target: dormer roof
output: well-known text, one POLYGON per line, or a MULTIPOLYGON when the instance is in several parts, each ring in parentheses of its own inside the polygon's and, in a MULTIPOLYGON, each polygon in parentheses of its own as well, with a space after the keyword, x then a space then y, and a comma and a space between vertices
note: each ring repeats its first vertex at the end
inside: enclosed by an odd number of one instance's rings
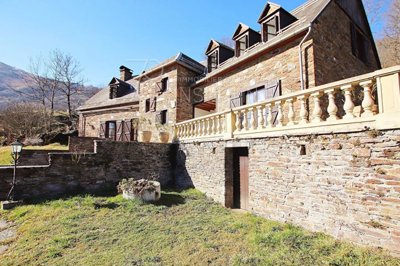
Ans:
POLYGON ((220 47, 222 47, 226 49, 228 49, 232 51, 234 51, 234 49, 224 44, 213 39, 212 39, 209 44, 205 53, 207 55, 209 55, 211 52, 220 47))
POLYGON ((264 7, 263 11, 260 16, 258 20, 258 23, 260 23, 267 19, 267 18, 271 16, 281 9, 283 8, 279 5, 271 2, 267 2, 266 6, 264 7))
POLYGON ((234 40, 235 40, 240 36, 248 31, 249 31, 258 32, 252 29, 248 26, 242 23, 240 23, 235 32, 232 38, 234 40))

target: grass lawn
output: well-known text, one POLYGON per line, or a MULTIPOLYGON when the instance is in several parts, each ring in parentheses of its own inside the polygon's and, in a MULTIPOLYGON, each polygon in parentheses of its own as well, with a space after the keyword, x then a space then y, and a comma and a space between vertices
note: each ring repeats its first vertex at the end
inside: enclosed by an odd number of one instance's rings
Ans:
MULTIPOLYGON (((8 165, 12 164, 11 152, 11 148, 10 146, 6 146, 4 147, 0 147, 0 165, 8 165)), ((24 149, 31 150, 68 150, 68 146, 57 144, 59 143, 55 143, 53 144, 52 144, 44 146, 28 146, 24 147, 24 149)))
POLYGON ((125 201, 121 196, 107 197, 79 196, 64 200, 58 200, 32 205, 22 206, 8 212, 0 212, 0 218, 15 222, 17 226, 18 236, 4 255, 0 256, 1 265, 118 265, 299 265, 303 266, 312 265, 400 265, 400 260, 388 256, 376 250, 369 250, 338 241, 321 233, 312 233, 291 225, 269 221, 249 214, 238 213, 224 208, 208 199, 196 190, 188 190, 183 192, 163 192, 161 203, 147 205, 137 201, 125 201))

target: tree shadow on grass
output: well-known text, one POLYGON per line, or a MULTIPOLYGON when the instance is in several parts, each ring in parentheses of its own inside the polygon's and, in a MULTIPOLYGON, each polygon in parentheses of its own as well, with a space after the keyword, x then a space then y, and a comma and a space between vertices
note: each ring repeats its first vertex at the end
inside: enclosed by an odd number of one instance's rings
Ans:
POLYGON ((186 202, 185 198, 182 196, 177 194, 170 191, 164 191, 161 193, 161 197, 160 200, 156 202, 152 202, 151 204, 158 206, 163 206, 170 207, 185 204, 186 202))

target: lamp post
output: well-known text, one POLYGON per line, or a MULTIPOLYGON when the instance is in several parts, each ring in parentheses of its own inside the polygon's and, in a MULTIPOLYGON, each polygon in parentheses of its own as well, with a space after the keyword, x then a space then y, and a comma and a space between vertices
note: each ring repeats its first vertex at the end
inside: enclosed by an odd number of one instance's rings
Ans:
POLYGON ((18 162, 20 158, 23 145, 18 139, 16 141, 11 144, 11 155, 13 160, 14 166, 13 176, 11 189, 10 190, 7 196, 7 200, 9 201, 13 201, 14 197, 15 188, 16 180, 16 171, 18 162))

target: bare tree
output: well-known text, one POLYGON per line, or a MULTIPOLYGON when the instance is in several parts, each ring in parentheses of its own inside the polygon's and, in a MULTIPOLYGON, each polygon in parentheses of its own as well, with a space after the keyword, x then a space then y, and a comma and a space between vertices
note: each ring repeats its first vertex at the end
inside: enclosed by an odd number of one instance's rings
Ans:
POLYGON ((383 67, 388 67, 400 64, 400 22, 399 24, 400 16, 400 0, 392 0, 389 7, 387 12, 384 17, 385 17, 384 23, 383 37, 377 41, 377 46, 380 57, 383 67))
POLYGON ((12 135, 16 137, 21 137, 30 138, 35 137, 40 134, 46 131, 47 122, 50 118, 49 114, 46 110, 41 104, 27 103, 16 103, 8 105, 1 113, 2 125, 7 135, 12 135))
POLYGON ((54 114, 55 102, 56 97, 60 88, 60 80, 58 66, 53 63, 50 56, 49 60, 45 60, 41 57, 37 57, 36 59, 31 59, 30 64, 31 80, 33 80, 33 85, 28 92, 33 100, 39 101, 46 109, 48 103, 50 107, 50 114, 53 115, 54 114))
POLYGON ((58 50, 52 52, 50 60, 52 67, 57 70, 60 81, 60 89, 61 93, 65 96, 67 104, 67 108, 69 119, 72 121, 73 110, 71 101, 73 96, 82 92, 84 87, 83 84, 84 80, 81 76, 82 69, 79 62, 70 55, 63 53, 58 50))

